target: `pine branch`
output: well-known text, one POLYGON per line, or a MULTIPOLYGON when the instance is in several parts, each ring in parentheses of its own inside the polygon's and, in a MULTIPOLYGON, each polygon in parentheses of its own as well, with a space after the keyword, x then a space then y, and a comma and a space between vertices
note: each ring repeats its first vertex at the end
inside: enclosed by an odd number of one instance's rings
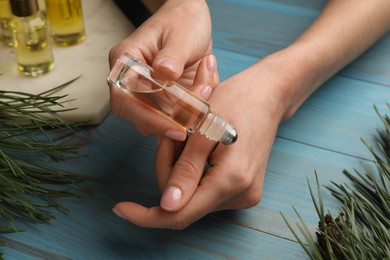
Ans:
POLYGON ((351 182, 352 186, 345 184, 338 184, 334 182, 332 187, 326 187, 334 196, 342 202, 339 215, 334 219, 330 213, 324 215, 324 206, 319 181, 316 173, 317 187, 317 192, 318 202, 309 182, 308 184, 315 208, 320 219, 316 233, 317 241, 314 240, 306 226, 298 212, 294 209, 300 221, 297 226, 304 239, 302 239, 283 215, 282 215, 289 228, 300 244, 311 259, 390 259, 390 118, 386 115, 381 115, 375 106, 375 110, 383 123, 384 129, 378 131, 379 140, 377 144, 380 155, 367 143, 363 140, 364 143, 374 157, 375 171, 362 163, 364 174, 356 170, 352 173, 347 170, 342 171, 351 182))
POLYGON ((30 221, 34 223, 46 223, 55 218, 52 209, 67 211, 54 199, 62 197, 79 197, 73 188, 80 188, 79 184, 85 179, 81 176, 55 168, 54 163, 80 156, 80 149, 78 145, 68 143, 69 139, 77 130, 77 124, 69 124, 60 117, 58 113, 73 110, 64 108, 64 103, 69 102, 66 95, 56 95, 58 91, 74 82, 77 78, 39 94, 35 94, 13 91, 0 91, 0 233, 24 231, 14 226, 14 221, 19 219, 30 221))

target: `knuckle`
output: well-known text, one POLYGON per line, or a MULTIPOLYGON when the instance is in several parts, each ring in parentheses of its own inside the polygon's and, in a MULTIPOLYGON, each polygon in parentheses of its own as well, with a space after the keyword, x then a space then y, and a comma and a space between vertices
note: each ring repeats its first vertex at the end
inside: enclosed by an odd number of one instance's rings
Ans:
POLYGON ((136 130, 141 134, 139 135, 146 136, 150 136, 151 134, 149 131, 142 127, 134 126, 136 130))
POLYGON ((137 126, 138 126, 137 130, 144 136, 148 136, 153 134, 157 134, 159 132, 155 129, 159 128, 153 123, 155 122, 147 120, 144 118, 141 118, 137 119, 137 126))
POLYGON ((118 43, 117 45, 113 46, 110 50, 108 54, 108 58, 110 62, 110 66, 112 67, 113 66, 115 62, 118 57, 118 53, 119 45, 118 43))
POLYGON ((180 173, 180 176, 185 179, 191 180, 191 181, 199 179, 198 178, 199 173, 198 175, 199 170, 195 164, 190 160, 186 159, 182 159, 178 161, 177 162, 175 166, 175 170, 180 173))
POLYGON ((249 208, 255 206, 259 204, 261 200, 261 193, 260 191, 258 192, 252 192, 244 198, 243 207, 244 208, 249 208))
POLYGON ((241 191, 246 191, 252 185, 253 181, 252 177, 248 174, 242 173, 235 175, 235 178, 232 178, 233 183, 237 190, 243 192, 241 191))
POLYGON ((115 47, 112 47, 109 51, 108 56, 109 60, 113 60, 115 56, 115 47))
POLYGON ((234 192, 237 194, 241 194, 240 207, 243 208, 249 208, 257 205, 260 203, 262 196, 262 188, 258 185, 257 181, 256 174, 250 174, 251 171, 241 171, 238 173, 236 173, 234 178, 232 178, 232 185, 234 185, 234 192))
POLYGON ((172 227, 173 230, 183 230, 190 226, 192 223, 193 222, 188 219, 184 218, 178 218, 180 219, 176 219, 173 224, 172 227))

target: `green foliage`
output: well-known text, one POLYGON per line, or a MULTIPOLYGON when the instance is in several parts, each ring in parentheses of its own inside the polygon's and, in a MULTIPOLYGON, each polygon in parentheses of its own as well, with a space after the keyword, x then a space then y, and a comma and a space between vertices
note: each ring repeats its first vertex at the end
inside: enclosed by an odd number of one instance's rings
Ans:
POLYGON ((34 223, 45 223, 56 217, 51 212, 52 208, 67 210, 54 200, 59 197, 79 197, 72 187, 76 187, 84 178, 58 169, 53 166, 57 162, 80 155, 78 146, 67 141, 71 135, 75 133, 76 125, 68 124, 59 116, 60 112, 69 111, 63 107, 65 95, 61 96, 55 95, 59 90, 72 83, 75 79, 62 85, 39 94, 34 94, 12 91, 0 91, 0 233, 22 231, 14 226, 14 221, 19 219, 30 221, 34 223))
POLYGON ((362 164, 364 173, 356 170, 352 173, 347 170, 343 171, 353 185, 343 184, 338 184, 334 182, 332 187, 326 187, 332 194, 342 202, 339 215, 334 220, 330 213, 325 214, 322 196, 318 179, 316 174, 318 202, 315 198, 315 195, 310 184, 308 182, 312 199, 316 210, 320 220, 316 234, 317 241, 315 241, 309 230, 296 209, 295 211, 301 222, 297 225, 303 239, 299 235, 288 222, 283 215, 285 221, 294 235, 311 259, 390 259, 390 120, 389 116, 380 114, 376 108, 377 113, 384 125, 384 130, 378 130, 379 137, 378 144, 377 143, 379 152, 365 142, 366 147, 370 150, 374 158, 374 169, 362 164))

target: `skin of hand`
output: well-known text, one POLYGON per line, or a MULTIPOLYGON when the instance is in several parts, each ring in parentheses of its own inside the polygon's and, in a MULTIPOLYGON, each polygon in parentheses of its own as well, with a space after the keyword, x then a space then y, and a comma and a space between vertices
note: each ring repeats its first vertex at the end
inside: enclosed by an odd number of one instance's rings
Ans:
POLYGON ((359 55, 390 29, 390 4, 389 0, 363 1, 347 0, 343 1, 329 1, 320 16, 296 41, 286 48, 270 55, 252 66, 221 83, 213 92, 209 99, 213 109, 223 116, 238 129, 239 137, 237 142, 229 146, 214 143, 197 134, 190 135, 186 143, 174 141, 163 136, 158 145, 155 163, 159 185, 163 193, 159 206, 148 208, 132 202, 119 202, 113 210, 120 216, 135 224, 143 227, 177 229, 183 229, 209 213, 222 210, 252 207, 260 201, 265 171, 268 159, 278 126, 280 122, 291 117, 308 96, 331 76, 359 55), (207 161, 210 167, 203 173, 207 161))
POLYGON ((257 77, 258 74, 255 69, 248 69, 224 82, 215 89, 209 100, 215 109, 237 128, 240 137, 234 144, 227 146, 215 143, 197 134, 190 135, 186 144, 162 137, 158 145, 155 164, 160 188, 164 193, 159 206, 147 208, 132 202, 120 202, 114 208, 130 222, 143 227, 178 229, 183 229, 208 213, 221 210, 251 207, 259 202, 263 183, 265 168, 277 128, 279 124, 282 110, 275 103, 277 98, 273 99, 269 96, 253 95, 247 95, 247 91, 251 91, 262 81, 260 85, 269 86, 265 71, 263 77, 257 77), (201 175, 207 160, 210 166, 205 175, 201 175), (258 109, 250 111, 247 104, 256 105, 258 109), (252 78, 257 78, 258 82, 252 82, 252 78), (246 159, 242 157, 248 155, 246 159))
MULTIPOLYGON (((199 62, 207 57, 204 61, 213 78, 203 81, 203 90, 197 90, 208 95, 213 90, 206 86, 212 86, 216 84, 208 84, 209 80, 212 83, 219 81, 215 58, 212 54, 211 23, 209 10, 205 1, 191 0, 184 1, 180 0, 169 0, 149 19, 143 24, 126 39, 112 48, 109 55, 109 60, 111 68, 122 53, 127 52, 142 61, 152 66, 155 77, 162 80, 176 81, 186 87, 194 85, 194 77, 199 66, 199 62)), ((151 109, 141 104, 135 105, 138 101, 114 87, 110 87, 111 109, 113 113, 130 121, 139 132, 144 135, 150 135, 154 134, 160 136, 164 135, 179 141, 184 141, 187 136, 185 129, 160 115, 151 109)))

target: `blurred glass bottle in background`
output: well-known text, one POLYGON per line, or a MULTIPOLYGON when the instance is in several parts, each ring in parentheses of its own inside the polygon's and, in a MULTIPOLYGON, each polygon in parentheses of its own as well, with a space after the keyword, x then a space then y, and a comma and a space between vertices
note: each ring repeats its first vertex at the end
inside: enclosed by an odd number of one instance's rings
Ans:
POLYGON ((45 17, 47 16, 46 11, 46 7, 45 0, 38 0, 37 3, 38 1, 38 6, 40 11, 45 17))
POLYGON ((43 14, 40 12, 37 0, 10 0, 12 16, 10 24, 13 33, 15 53, 19 71, 27 76, 36 77, 44 74, 52 70, 54 66, 54 59, 52 49, 51 40, 48 31, 46 20, 43 14))
POLYGON ((81 0, 45 0, 46 6, 47 17, 49 21, 51 30, 51 35, 54 43, 63 46, 69 46, 77 44, 85 40, 85 30, 82 7, 81 0))
POLYGON ((9 0, 0 0, 0 37, 3 42, 6 46, 12 47, 14 43, 14 41, 12 37, 12 29, 10 28, 11 12, 9 4, 9 0))

